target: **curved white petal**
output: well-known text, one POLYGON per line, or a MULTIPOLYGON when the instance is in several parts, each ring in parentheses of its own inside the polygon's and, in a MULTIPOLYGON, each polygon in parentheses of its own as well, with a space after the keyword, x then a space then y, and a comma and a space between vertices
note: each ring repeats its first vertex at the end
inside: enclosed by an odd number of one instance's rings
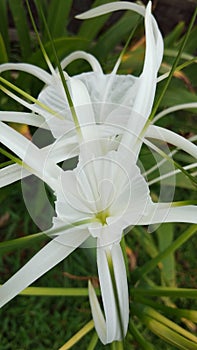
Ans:
POLYGON ((25 169, 21 170, 21 166, 17 164, 13 164, 2 169, 0 169, 0 188, 1 188, 8 185, 25 177, 30 175, 30 172, 25 169))
MULTIPOLYGON (((148 183, 149 186, 162 180, 175 175, 176 174, 180 173, 181 171, 180 169, 176 169, 176 170, 169 172, 165 173, 165 174, 153 179, 154 180, 150 180, 148 183)), ((183 167, 183 169, 187 170, 195 168, 197 168, 197 163, 193 163, 183 167)), ((195 176, 194 173, 193 176, 195 176)))
POLYGON ((52 144, 43 148, 42 147, 42 152, 49 156, 49 159, 57 163, 64 161, 70 158, 72 158, 78 155, 79 154, 79 150, 78 141, 76 135, 74 136, 69 137, 68 135, 64 135, 62 138, 58 139, 52 144))
POLYGON ((41 127, 45 129, 48 129, 48 125, 45 123, 45 119, 40 115, 33 113, 20 112, 2 111, 4 112, 0 112, 0 121, 2 121, 18 123, 26 124, 38 127, 41 127))
POLYGON ((129 299, 127 281, 127 277, 126 273, 125 262, 123 257, 122 250, 119 244, 114 244, 111 250, 113 265, 116 284, 117 289, 121 321, 123 334, 121 335, 120 333, 120 336, 125 336, 127 331, 129 319, 129 299))
POLYGON ((141 218, 138 223, 140 225, 146 225, 158 223, 173 222, 197 223, 197 206, 192 205, 184 206, 173 206, 169 203, 160 203, 156 204, 152 204, 149 208, 149 210, 145 216, 141 217, 141 218))
POLYGON ((0 73, 5 72, 3 71, 13 70, 26 72, 31 74, 43 81, 43 82, 47 84, 51 84, 52 80, 52 76, 44 70, 39 67, 36 66, 31 64, 21 63, 6 63, 0 65, 0 73))
POLYGON ((84 112, 83 114, 83 108, 81 111, 83 115, 79 115, 78 117, 80 122, 80 125, 91 123, 95 123, 94 115, 93 111, 91 107, 91 100, 87 89, 84 83, 78 79, 74 78, 70 78, 69 82, 71 87, 72 98, 74 106, 77 107, 84 106, 88 108, 88 110, 85 109, 86 113, 87 111, 87 116, 84 112))
POLYGON ((164 141, 173 145, 188 153, 195 158, 197 158, 197 146, 188 140, 181 136, 165 128, 160 127, 156 126, 150 125, 147 130, 145 136, 146 137, 157 139, 164 141))
POLYGON ((122 339, 125 335, 127 330, 129 313, 128 294, 127 280, 124 261, 121 249, 119 244, 115 244, 110 248, 102 248, 98 246, 97 251, 97 259, 98 271, 105 317, 104 318, 95 293, 90 283, 89 286, 89 291, 90 303, 94 321, 97 332, 101 340, 104 344, 113 342, 113 341, 122 339), (116 292, 114 290, 109 265, 109 259, 112 264, 112 268, 114 272, 116 292))
POLYGON ((96 138, 96 129, 92 127, 95 125, 95 119, 91 101, 88 91, 84 83, 78 79, 74 78, 70 78, 69 82, 71 87, 72 100, 74 105, 81 131, 82 134, 85 141, 87 141, 96 138))
POLYGON ((57 165, 49 161, 45 154, 30 141, 12 128, 0 121, 0 141, 7 147, 11 150, 27 164, 31 169, 28 169, 37 175, 41 178, 44 178, 49 185, 53 184, 53 180, 58 178, 60 174, 61 170, 57 165))
MULTIPOLYGON (((108 343, 118 339, 116 337, 118 326, 118 315, 116 306, 116 302, 113 289, 108 262, 107 257, 106 249, 98 247, 97 250, 97 262, 99 279, 103 304, 105 316, 105 328, 106 326, 105 334, 105 338, 100 340, 105 344, 108 343)), ((96 322, 95 327, 100 338, 101 334, 99 335, 100 325, 98 329, 96 322)), ((95 311, 92 307, 93 320, 95 315, 95 311)))
POLYGON ((160 119, 164 116, 173 112, 175 112, 179 110, 181 110, 197 108, 197 103, 195 102, 190 102, 192 103, 188 103, 176 105, 168 108, 162 111, 155 116, 152 122, 153 123, 154 123, 160 119))
POLYGON ((50 242, 43 248, 28 262, 17 272, 5 283, 0 287, 0 308, 8 302, 24 289, 60 262, 75 250, 79 245, 83 243, 88 236, 86 231, 82 230, 76 230, 72 229, 72 231, 63 233, 58 237, 54 239, 50 242))
POLYGON ((123 10, 131 10, 136 12, 143 16, 145 15, 145 8, 142 6, 135 4, 131 4, 130 2, 124 1, 118 1, 116 2, 110 3, 102 5, 87 11, 83 13, 76 16, 77 19, 81 19, 82 20, 96 17, 105 14, 116 11, 123 10))
MULTIPOLYGON (((48 109, 48 105, 43 105, 42 107, 38 105, 35 103, 29 103, 22 99, 12 92, 6 89, 2 90, 10 97, 16 101, 20 104, 33 112, 37 113, 40 115, 44 116, 44 118, 51 118, 52 116, 56 117, 56 119, 62 120, 64 119, 62 115, 58 114, 58 111, 57 111, 50 109, 50 106, 48 109)), ((39 99, 38 102, 39 104, 39 99)))
POLYGON ((157 74, 161 61, 163 54, 163 41, 159 30, 153 16, 151 14, 151 3, 150 1, 146 9, 145 18, 146 49, 145 54, 145 58, 143 70, 136 87, 137 91, 137 94, 134 102, 133 109, 135 115, 131 117, 128 123, 127 127, 129 131, 131 130, 132 132, 125 132, 122 139, 121 143, 128 146, 134 150, 137 156, 141 146, 142 142, 142 138, 139 137, 150 114, 153 105, 157 81, 157 74))
POLYGON ((83 59, 87 61, 90 65, 91 66, 93 71, 99 73, 103 74, 103 71, 101 67, 99 62, 98 61, 94 56, 90 54, 85 52, 86 51, 75 51, 66 57, 61 61, 61 65, 62 69, 65 69, 69 64, 75 60, 79 59, 83 59))
POLYGON ((151 111, 154 99, 155 91, 157 82, 156 80, 157 74, 161 61, 163 54, 163 41, 158 27, 156 33, 155 32, 153 18, 151 14, 151 2, 149 2, 146 9, 145 20, 145 24, 146 46, 145 57, 143 70, 139 80, 138 92, 136 99, 135 98, 134 110, 140 114, 144 116, 148 117, 151 111), (157 47, 156 36, 159 38, 159 47, 157 47))
POLYGON ((90 281, 89 282, 88 287, 89 293, 89 297, 92 314, 94 322, 95 328, 100 339, 103 344, 106 344, 106 323, 97 297, 94 289, 90 281))
MULTIPOLYGON (((116 11, 123 10, 130 10, 136 12, 144 17, 146 12, 145 7, 144 7, 140 5, 131 3, 126 1, 119 1, 111 3, 102 5, 85 12, 81 14, 76 16, 76 18, 83 20, 83 19, 87 19, 96 17, 105 14, 116 11)), ((159 32, 157 24, 153 16, 152 17, 154 29, 154 34, 158 51, 156 55, 157 65, 158 69, 160 65, 163 53, 163 43, 160 32, 159 32)), ((147 6, 151 7, 151 0, 147 6)))

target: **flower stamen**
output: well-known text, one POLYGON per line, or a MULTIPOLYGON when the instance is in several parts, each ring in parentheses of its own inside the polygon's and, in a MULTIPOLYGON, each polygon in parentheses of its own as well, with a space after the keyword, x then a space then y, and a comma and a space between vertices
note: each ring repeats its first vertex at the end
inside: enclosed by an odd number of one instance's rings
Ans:
POLYGON ((106 225, 107 225, 107 223, 106 219, 110 216, 109 211, 110 210, 106 209, 104 210, 103 210, 97 213, 96 215, 96 219, 97 219, 101 222, 103 226, 106 225))

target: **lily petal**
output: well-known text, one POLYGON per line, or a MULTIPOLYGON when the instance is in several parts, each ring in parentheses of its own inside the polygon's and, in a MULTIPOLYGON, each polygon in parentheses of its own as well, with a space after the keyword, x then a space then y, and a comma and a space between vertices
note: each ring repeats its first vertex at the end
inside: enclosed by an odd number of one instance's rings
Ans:
POLYGON ((57 179, 60 174, 61 170, 57 165, 49 161, 45 155, 30 141, 12 128, 0 121, 0 140, 4 145, 10 149, 22 159, 31 169, 28 169, 34 174, 35 174, 41 178, 45 178, 46 182, 50 185, 52 180, 56 178, 57 179))
POLYGON ((95 125, 95 119, 91 101, 88 91, 84 83, 78 79, 74 78, 70 78, 69 82, 70 82, 71 89, 72 93, 72 100, 75 107, 75 111, 76 111, 81 130, 83 136, 85 141, 91 140, 93 136, 94 139, 95 137, 95 129, 92 128, 93 125, 95 125))
POLYGON ((123 334, 123 336, 125 336, 127 331, 129 319, 129 299, 127 282, 127 278, 126 273, 125 264, 122 252, 122 250, 119 244, 114 244, 111 250, 113 265, 116 284, 118 296, 119 305, 120 313, 121 323, 123 334))
POLYGON ((121 249, 119 244, 115 244, 110 248, 103 248, 98 246, 97 251, 97 257, 98 271, 101 290, 101 294, 104 308, 105 318, 104 318, 92 285, 89 282, 89 291, 90 303, 94 321, 97 332, 101 340, 105 344, 113 341, 122 339, 125 335, 127 330, 129 313, 128 294, 127 280, 126 276, 124 260, 123 258, 121 249), (112 262, 115 280, 115 285, 116 291, 115 293, 109 266, 109 261, 112 262))
POLYGON ((8 302, 24 289, 60 262, 70 254, 81 244, 85 241, 88 236, 87 231, 83 230, 77 230, 73 229, 69 232, 65 232, 50 242, 43 248, 25 265, 17 272, 5 283, 0 287, 0 308, 8 302))
POLYGON ((142 142, 142 138, 139 137, 150 114, 153 104, 154 100, 157 81, 157 74, 161 61, 163 54, 163 41, 159 30, 157 26, 151 13, 151 2, 149 2, 146 9, 145 18, 146 46, 145 57, 143 70, 136 87, 138 92, 136 96, 133 108, 134 113, 137 114, 128 121, 128 125, 127 127, 129 131, 132 130, 132 136, 130 132, 124 134, 121 143, 128 146, 134 150, 135 150, 136 156, 138 155, 142 142), (135 118, 135 122, 133 121, 135 118))
POLYGON ((33 113, 18 112, 2 111, 4 112, 0 112, 0 121, 10 122, 26 124, 34 126, 39 127, 46 129, 49 129, 47 124, 45 123, 45 119, 40 115, 33 113))
POLYGON ((150 125, 146 132, 145 137, 148 137, 158 139, 166 142, 176 146, 177 147, 183 150, 191 155, 195 158, 197 158, 197 146, 188 140, 181 136, 167 129, 161 127, 150 125))
POLYGON ((109 343, 115 340, 117 340, 116 337, 118 325, 118 317, 116 304, 110 272, 107 257, 106 249, 98 247, 97 252, 97 262, 99 279, 103 304, 105 315, 105 330, 104 334, 100 333, 103 328, 103 322, 101 318, 101 323, 97 325, 98 313, 96 316, 96 310, 94 310, 91 300, 90 301, 91 308, 92 310, 93 318, 95 322, 95 327, 101 340, 104 344, 109 343))
POLYGON ((100 64, 96 58, 92 55, 83 51, 75 51, 69 55, 61 61, 61 65, 62 69, 65 69, 69 64, 75 60, 79 59, 83 59, 87 61, 90 65, 93 71, 98 73, 103 74, 103 71, 100 64))
POLYGON ((154 204, 149 207, 149 211, 147 212, 145 216, 141 217, 138 223, 140 225, 146 225, 158 223, 173 222, 197 223, 197 206, 192 205, 184 206, 175 206, 176 203, 172 205, 171 203, 157 203, 159 204, 154 204))
POLYGON ((103 344, 106 344, 106 323, 97 297, 94 289, 91 282, 89 281, 88 285, 89 295, 90 304, 92 312, 95 328, 99 337, 103 344))
POLYGON ((8 185, 25 177, 30 175, 30 172, 25 169, 24 168, 22 172, 21 166, 17 164, 13 164, 2 169, 0 169, 0 188, 1 188, 8 185))
POLYGON ((19 63, 6 63, 0 65, 0 73, 10 70, 21 71, 29 73, 40 79, 42 81, 47 84, 51 84, 52 80, 52 76, 44 70, 39 67, 36 66, 31 64, 19 63))
POLYGON ((160 119, 164 116, 173 112, 180 110, 190 109, 197 108, 197 103, 195 102, 190 102, 192 103, 188 103, 176 105, 168 108, 162 111, 155 116, 152 122, 154 123, 160 119))
POLYGON ((151 2, 149 2, 146 9, 145 18, 146 47, 144 65, 142 73, 139 80, 139 92, 136 97, 134 107, 134 111, 144 116, 148 117, 151 111, 154 99, 157 80, 156 81, 157 74, 163 55, 163 41, 158 27, 154 27, 154 23, 153 17, 151 14, 151 2))
POLYGON ((122 10, 131 10, 136 12, 143 16, 145 15, 145 8, 142 6, 135 4, 131 4, 130 2, 124 1, 119 1, 115 2, 102 5, 87 11, 83 13, 76 16, 77 19, 81 19, 81 20, 93 18, 99 16, 112 12, 122 10))

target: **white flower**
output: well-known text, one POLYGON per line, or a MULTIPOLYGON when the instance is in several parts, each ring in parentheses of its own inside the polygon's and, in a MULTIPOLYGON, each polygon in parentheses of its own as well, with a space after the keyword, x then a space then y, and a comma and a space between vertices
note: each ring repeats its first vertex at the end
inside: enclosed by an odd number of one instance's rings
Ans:
MULTIPOLYGON (((157 74, 163 55, 163 43, 161 35, 154 18, 150 12, 150 4, 149 4, 145 20, 146 38, 146 49, 145 60, 143 70, 139 78, 131 75, 117 75, 118 63, 114 68, 111 74, 104 74, 100 65, 96 58, 91 55, 81 51, 77 51, 70 55, 61 62, 62 69, 65 69, 69 63, 76 59, 83 58, 89 62, 93 71, 70 77, 65 72, 65 75, 73 102, 74 106, 81 106, 77 114, 81 125, 94 124, 115 124, 116 128, 112 133, 117 135, 117 125, 126 125, 129 118, 131 109, 136 113, 145 117, 143 121, 144 124, 151 110, 154 98, 157 74), (83 115, 83 110, 82 105, 91 110, 83 115), (143 104, 140 102, 143 95, 143 104), (124 110, 120 108, 123 106, 124 110)), ((39 104, 33 103, 28 103, 13 94, 11 96, 34 113, 26 114, 10 112, 0 114, 0 120, 12 120, 16 122, 24 122, 24 118, 30 125, 40 126, 50 129, 56 139, 64 134, 68 131, 75 130, 75 127, 62 83, 58 71, 52 71, 51 75, 40 68, 29 64, 9 64, 1 64, 0 72, 13 69, 23 71, 31 74, 43 81, 46 85, 38 97, 39 104)), ((133 4, 121 2, 117 2, 120 8, 133 10, 145 16, 145 9, 141 6, 133 4)), ((134 119, 131 124, 134 132, 143 127, 142 122, 136 118, 134 126, 134 119)), ((111 4, 111 11, 115 4, 111 4)), ((101 136, 104 131, 106 127, 102 129, 101 136)))
POLYGON ((19 179, 21 167, 25 169, 23 176, 34 174, 45 181, 52 189, 56 196, 55 206, 57 215, 53 220, 53 228, 46 233, 53 239, 0 288, 0 306, 2 306, 42 275, 62 260, 83 243, 88 243, 91 236, 97 248, 97 262, 104 312, 103 317, 93 286, 89 285, 90 302, 96 329, 103 344, 124 338, 127 331, 129 316, 128 289, 124 261, 120 244, 124 229, 133 225, 146 225, 163 222, 197 222, 197 206, 177 206, 170 203, 153 203, 149 193, 149 188, 137 165, 137 160, 142 142, 151 144, 148 138, 161 139, 177 146, 196 157, 197 147, 173 132, 151 125, 145 130, 145 125, 151 110, 154 98, 157 80, 157 75, 163 52, 163 43, 155 20, 151 14, 150 3, 145 11, 141 6, 125 2, 115 2, 92 10, 82 17, 88 17, 119 9, 132 9, 145 16, 146 42, 146 52, 143 70, 139 78, 128 76, 117 76, 115 69, 110 75, 104 75, 98 62, 91 55, 80 52, 75 53, 64 60, 62 66, 66 66, 71 60, 83 57, 89 61, 93 69, 93 73, 85 73, 71 78, 66 75, 71 96, 77 116, 82 137, 78 138, 75 126, 58 73, 49 74, 37 67, 23 64, 13 65, 2 65, 0 70, 15 69, 27 71, 38 77, 47 84, 38 97, 39 104, 28 104, 15 96, 12 96, 34 113, 21 114, 10 112, 0 114, 0 119, 5 121, 12 120, 24 123, 26 117, 29 124, 50 129, 57 141, 42 150, 0 120, 0 141, 22 159, 23 163, 5 168, 0 171, 2 186, 19 179), (57 163, 79 153, 79 163, 73 171, 63 171, 57 163))

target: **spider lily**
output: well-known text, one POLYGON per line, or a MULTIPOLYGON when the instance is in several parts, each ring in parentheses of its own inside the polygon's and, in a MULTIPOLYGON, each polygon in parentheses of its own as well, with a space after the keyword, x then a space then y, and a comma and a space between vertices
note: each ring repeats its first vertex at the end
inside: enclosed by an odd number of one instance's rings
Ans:
POLYGON ((153 203, 149 192, 149 188, 136 163, 142 142, 150 144, 149 138, 162 139, 183 149, 195 157, 197 153, 197 146, 170 131, 152 125, 144 129, 152 107, 157 80, 157 73, 162 57, 162 39, 154 19, 151 14, 150 2, 145 12, 143 7, 125 2, 116 2, 96 9, 82 16, 87 17, 118 9, 132 9, 145 16, 146 40, 146 52, 143 72, 139 78, 118 76, 115 69, 110 75, 104 75, 96 59, 85 53, 78 52, 66 58, 61 64, 64 68, 71 60, 82 57, 91 62, 93 73, 85 73, 72 78, 66 76, 79 124, 80 133, 79 137, 69 109, 69 105, 65 106, 66 97, 58 73, 54 71, 52 75, 30 65, 2 65, 2 71, 8 69, 21 69, 34 74, 47 84, 40 94, 36 103, 28 104, 12 94, 14 98, 34 112, 20 116, 16 113, 1 113, 1 120, 11 120, 15 118, 19 123, 26 118, 31 125, 48 127, 58 140, 53 144, 41 149, 5 124, 0 122, 0 141, 18 155, 24 163, 1 170, 2 186, 19 179, 19 170, 24 166, 26 176, 32 173, 41 178, 52 188, 56 197, 55 207, 56 215, 53 220, 53 228, 45 232, 53 239, 43 248, 23 267, 0 288, 0 306, 2 306, 67 256, 83 243, 88 245, 91 236, 97 248, 97 262, 104 312, 104 317, 91 283, 89 285, 90 302, 96 329, 101 340, 104 344, 123 338, 127 331, 129 316, 128 289, 124 261, 120 244, 123 232, 127 227, 165 222, 197 222, 197 207, 192 205, 178 206, 168 203, 153 203), (69 158, 71 154, 79 154, 79 163, 73 171, 64 171, 56 164, 60 161, 69 158), (118 116, 123 106, 127 109, 123 120, 118 116), (121 133, 118 141, 110 136, 117 135, 117 129, 121 133), (73 130, 67 139, 64 135, 65 131, 73 130), (109 136, 99 124, 108 127, 109 136))

